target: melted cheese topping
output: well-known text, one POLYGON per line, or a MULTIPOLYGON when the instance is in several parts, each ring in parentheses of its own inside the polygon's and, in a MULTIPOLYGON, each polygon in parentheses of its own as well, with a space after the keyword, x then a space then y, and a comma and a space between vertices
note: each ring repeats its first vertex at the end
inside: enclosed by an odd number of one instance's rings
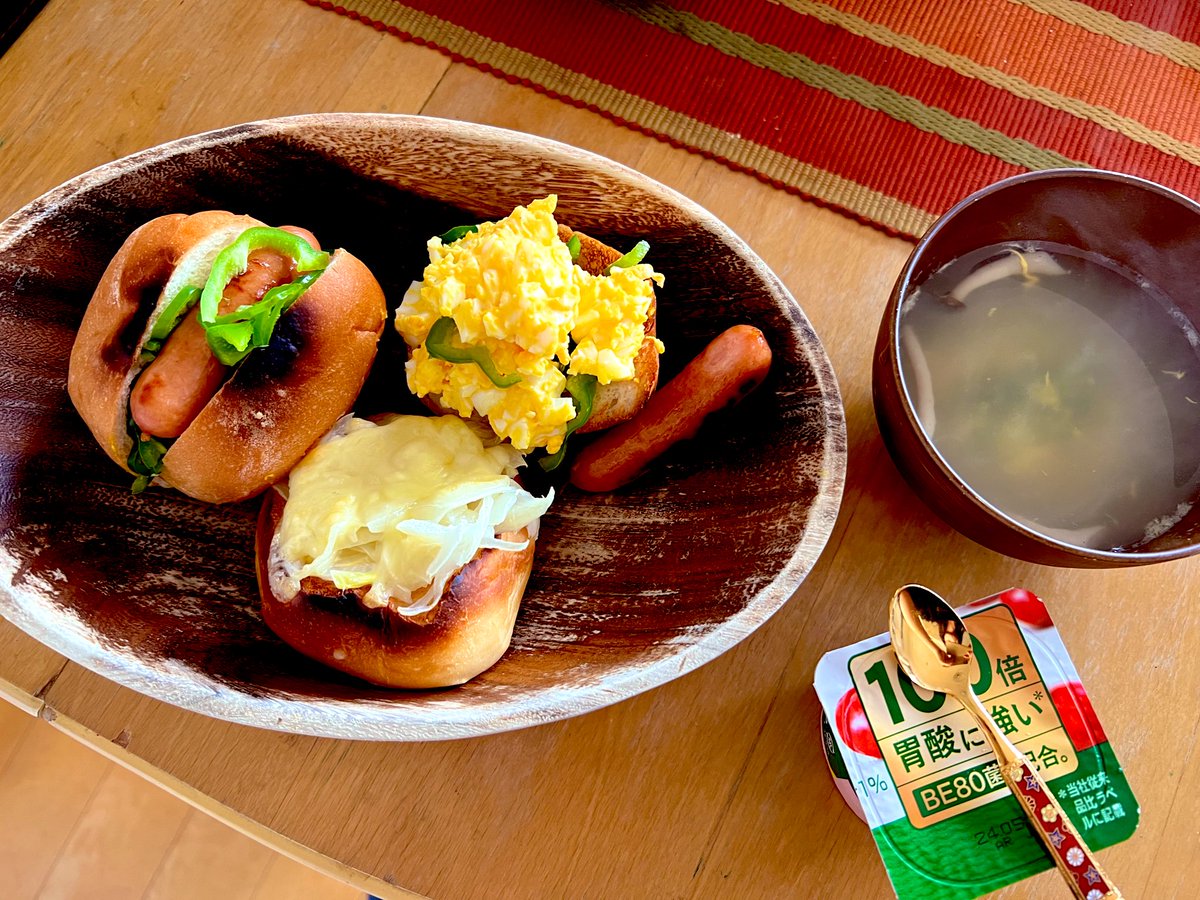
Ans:
POLYGON ((444 406, 467 418, 475 414, 485 417, 497 435, 525 453, 539 446, 556 453, 575 410, 569 397, 564 397, 565 373, 595 375, 601 385, 633 379, 634 361, 644 340, 644 326, 654 297, 653 284, 663 280, 647 263, 618 269, 608 276, 593 276, 572 263, 568 247, 559 239, 554 214, 557 198, 553 195, 516 208, 506 219, 481 224, 478 231, 446 245, 437 236, 428 242, 430 260, 422 280, 409 289, 396 313, 395 326, 413 350, 406 367, 409 389, 419 396, 436 395, 444 406), (430 357, 423 346, 432 324, 445 315, 454 318, 462 342, 486 347, 501 373, 522 375, 520 384, 498 389, 475 363, 454 364, 430 357))
POLYGON ((534 498, 512 479, 522 459, 509 445, 486 446, 478 433, 457 417, 399 416, 382 425, 348 416, 292 470, 287 483, 287 502, 271 548, 271 580, 278 596, 294 596, 304 577, 318 577, 344 590, 370 586, 362 602, 369 607, 389 606, 402 615, 416 615, 435 608, 452 576, 482 549, 523 550, 527 543, 499 540, 497 534, 529 527, 536 537, 536 523, 554 497, 534 498))

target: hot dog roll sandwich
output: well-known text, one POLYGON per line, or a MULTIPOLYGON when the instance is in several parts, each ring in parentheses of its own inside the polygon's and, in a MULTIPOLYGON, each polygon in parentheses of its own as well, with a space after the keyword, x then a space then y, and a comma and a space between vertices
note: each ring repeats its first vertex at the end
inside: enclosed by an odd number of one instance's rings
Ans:
POLYGON ((395 316, 395 326, 411 350, 406 372, 408 387, 432 409, 485 420, 496 434, 522 453, 534 452, 547 471, 561 463, 568 435, 609 427, 636 414, 655 387, 662 344, 655 335, 655 288, 663 278, 642 260, 649 246, 640 241, 627 255, 555 221, 556 197, 552 195, 516 209, 504 219, 455 229, 428 242, 429 259, 422 278, 408 290, 395 316))
POLYGON ((127 239, 109 265, 85 313, 69 361, 68 390, 73 403, 103 449, 116 463, 135 475, 135 492, 153 481, 217 504, 245 499, 279 480, 352 405, 371 366, 386 315, 383 291, 364 264, 346 251, 323 252, 312 234, 300 228, 270 228, 253 218, 219 210, 164 216, 144 224, 127 239))
POLYGON ((538 521, 554 497, 534 498, 514 478, 522 455, 475 424, 449 416, 390 416, 374 421, 347 417, 291 471, 286 484, 267 494, 260 519, 256 551, 264 621, 284 641, 313 659, 376 684, 396 688, 435 688, 461 684, 492 666, 509 647, 520 602, 531 570, 538 521))

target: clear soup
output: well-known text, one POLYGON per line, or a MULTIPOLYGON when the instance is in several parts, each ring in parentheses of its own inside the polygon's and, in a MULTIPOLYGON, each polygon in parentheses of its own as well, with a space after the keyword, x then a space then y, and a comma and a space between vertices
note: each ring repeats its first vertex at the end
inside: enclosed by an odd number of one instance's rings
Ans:
POLYGON ((1127 549, 1162 534, 1187 512, 1200 476, 1200 338, 1180 310, 1145 280, 1096 255, 1056 244, 1034 242, 990 246, 960 257, 929 278, 906 298, 901 311, 901 367, 904 383, 925 433, 952 469, 985 500, 1038 533, 1079 546, 1098 549, 1127 549))

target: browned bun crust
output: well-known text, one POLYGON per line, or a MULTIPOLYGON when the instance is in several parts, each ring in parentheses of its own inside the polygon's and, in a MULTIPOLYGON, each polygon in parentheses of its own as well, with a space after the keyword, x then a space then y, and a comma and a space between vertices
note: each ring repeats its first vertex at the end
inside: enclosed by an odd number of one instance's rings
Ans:
POLYGON ((386 318, 383 290, 363 263, 345 250, 336 250, 326 270, 279 321, 270 346, 253 352, 246 358, 164 456, 161 480, 198 499, 219 504, 244 499, 280 480, 353 404, 368 374, 386 318))
MULTIPOLYGON (((640 410, 657 386, 659 367, 659 355, 654 339, 656 332, 656 302, 652 301, 644 327, 646 336, 634 361, 634 378, 628 381, 597 385, 591 414, 587 422, 578 430, 582 433, 603 430, 632 417, 640 410)), ((587 235, 559 224, 559 236, 565 242, 575 235, 580 238, 580 252, 575 263, 590 274, 598 275, 623 255, 615 249, 587 235)))
MULTIPOLYGON (((269 576, 270 543, 281 518, 285 500, 273 490, 265 498, 259 519, 256 541, 257 570, 264 622, 285 642, 304 655, 336 669, 381 686, 408 689, 429 689, 462 684, 494 665, 509 646, 520 601, 532 567, 534 544, 532 539, 523 551, 484 550, 455 576, 426 624, 419 624, 385 610, 366 611, 351 594, 332 600, 301 591, 292 598, 281 598, 272 592, 269 576)), ((525 531, 501 536, 510 540, 523 540, 529 535, 525 531)))
POLYGON ((153 219, 132 232, 110 262, 86 310, 70 355, 67 393, 103 450, 119 465, 128 470, 127 461, 132 443, 126 431, 127 401, 132 379, 132 368, 149 323, 158 309, 162 290, 179 261, 201 238, 223 227, 239 224, 244 228, 262 224, 258 220, 221 211, 208 211, 192 215, 172 214, 153 219))
MULTIPOLYGON (((345 251, 335 251, 328 268, 281 319, 270 347, 252 352, 165 455, 160 480, 200 500, 219 503, 245 499, 280 479, 353 403, 367 375, 387 315, 382 290, 365 265, 345 251)), ((246 228, 264 224, 255 219, 222 211, 208 211, 190 215, 175 214, 154 219, 131 234, 109 265, 85 313, 70 358, 67 392, 104 451, 125 470, 132 443, 126 429, 129 394, 138 371, 136 361, 141 344, 164 301, 163 288, 188 251, 220 232, 229 232, 229 241, 246 228)))

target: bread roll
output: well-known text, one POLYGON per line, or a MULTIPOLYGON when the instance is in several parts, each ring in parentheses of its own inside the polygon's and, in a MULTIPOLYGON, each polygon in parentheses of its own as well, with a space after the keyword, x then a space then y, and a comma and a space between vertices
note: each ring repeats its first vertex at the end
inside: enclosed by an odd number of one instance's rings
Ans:
POLYGON ((339 592, 329 584, 314 584, 306 578, 301 590, 289 598, 275 595, 269 570, 271 542, 283 515, 284 499, 274 490, 264 500, 257 531, 256 548, 258 580, 264 621, 281 639, 300 652, 335 669, 387 688, 428 689, 462 684, 494 665, 509 647, 520 602, 532 568, 534 543, 527 530, 501 535, 503 539, 529 542, 522 551, 483 550, 454 577, 433 611, 418 618, 405 618, 387 608, 368 610, 359 604, 354 592, 339 592))
MULTIPOLYGON (((365 265, 346 251, 337 250, 323 273, 279 320, 269 346, 254 351, 236 367, 220 389, 166 452, 158 481, 209 503, 231 502, 253 496, 282 477, 354 402, 371 366, 387 313, 382 290, 365 265)), ((182 286, 204 284, 216 255, 248 228, 262 226, 259 220, 222 211, 207 211, 192 215, 172 214, 143 224, 126 240, 106 270, 83 318, 70 358, 67 392, 105 453, 126 470, 133 443, 127 428, 130 392, 141 370, 139 354, 157 317, 182 286)))

